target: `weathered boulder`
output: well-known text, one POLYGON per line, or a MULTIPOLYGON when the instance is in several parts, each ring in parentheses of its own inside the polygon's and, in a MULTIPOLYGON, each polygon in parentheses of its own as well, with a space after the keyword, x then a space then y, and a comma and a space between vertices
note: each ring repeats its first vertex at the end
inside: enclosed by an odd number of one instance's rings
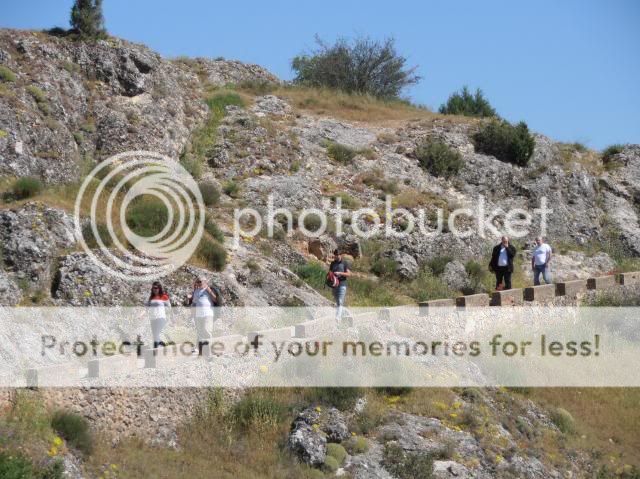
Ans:
POLYGON ((317 238, 313 238, 309 239, 308 244, 308 252, 316 257, 319 261, 326 261, 333 257, 333 252, 337 247, 336 242, 330 237, 326 235, 323 235, 317 238))
POLYGON ((287 440, 287 446, 300 460, 309 465, 316 466, 323 464, 326 457, 326 450, 327 440, 325 435, 320 432, 318 421, 320 415, 313 410, 307 409, 301 413, 294 421, 287 440))
POLYGON ((403 279, 409 280, 416 279, 418 272, 418 265, 415 259, 410 255, 396 249, 381 252, 380 256, 384 258, 388 258, 394 261, 395 265, 395 273, 403 279))
POLYGON ((73 247, 76 242, 74 232, 73 219, 64 211, 46 206, 42 203, 30 202, 18 208, 0 211, 0 242, 2 246, 2 260, 7 271, 33 284, 43 284, 51 279, 51 265, 58 249, 73 247))
POLYGON ((7 274, 4 270, 0 269, 0 305, 7 306, 13 306, 19 303, 22 299, 22 292, 18 286, 7 274))
POLYGON ((442 276, 443 281, 453 290, 458 291, 463 291, 469 288, 471 284, 469 276, 464 265, 459 261, 455 260, 446 264, 442 276))

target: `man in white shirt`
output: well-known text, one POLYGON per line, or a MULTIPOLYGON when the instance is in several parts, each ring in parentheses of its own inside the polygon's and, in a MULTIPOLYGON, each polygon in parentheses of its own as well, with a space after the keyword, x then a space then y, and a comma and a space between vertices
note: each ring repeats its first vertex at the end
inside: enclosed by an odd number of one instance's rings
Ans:
POLYGON ((536 246, 533 250, 531 264, 534 277, 534 285, 536 286, 540 285, 540 275, 541 273, 546 284, 551 284, 551 278, 549 265, 552 255, 552 250, 550 246, 544 242, 543 237, 536 237, 536 246))

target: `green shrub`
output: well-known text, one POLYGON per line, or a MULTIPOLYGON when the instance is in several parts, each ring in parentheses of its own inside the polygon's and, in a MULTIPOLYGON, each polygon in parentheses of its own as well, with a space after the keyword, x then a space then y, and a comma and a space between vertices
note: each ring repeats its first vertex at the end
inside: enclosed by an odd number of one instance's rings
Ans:
POLYGON ((0 65, 0 80, 7 82, 15 82, 16 80, 16 76, 14 72, 5 66, 4 65, 0 65))
POLYGON ((88 421, 82 416, 66 411, 56 411, 53 416, 51 422, 52 428, 72 446, 85 454, 91 454, 93 447, 93 438, 90 430, 88 421))
POLYGON ((204 228, 206 232, 210 234, 214 239, 220 243, 224 243, 224 235, 213 218, 209 215, 205 215, 205 221, 204 228))
POLYGON ((526 123, 521 122, 514 126, 505 121, 492 120, 484 125, 479 132, 474 135, 474 142, 477 150, 488 155, 494 156, 499 160, 505 162, 512 163, 519 166, 526 166, 534 150, 535 144, 534 138, 530 134, 526 123))
POLYGON ((343 464, 347 456, 347 452, 343 446, 339 444, 333 443, 327 443, 327 455, 335 458, 339 465, 343 464))
POLYGON ((329 142, 327 145, 327 153, 329 157, 338 162, 344 164, 350 164, 358 152, 356 150, 348 146, 333 142, 329 142))
POLYGON ((434 275, 428 267, 420 270, 416 279, 409 284, 408 294, 414 299, 419 302, 452 297, 455 292, 451 290, 447 284, 440 278, 434 275))
POLYGON ((456 150, 451 148, 443 142, 437 141, 427 141, 421 144, 417 147, 415 152, 421 167, 430 173, 435 176, 448 178, 458 174, 464 164, 461 154, 456 150))
POLYGON ((169 219, 169 212, 166 204, 161 200, 155 197, 148 196, 141 197, 132 202, 128 207, 125 214, 126 222, 130 229, 136 234, 143 237, 151 237, 160 233, 165 227, 169 219))
POLYGON ((378 189, 387 194, 397 194, 399 190, 398 183, 394 180, 387 180, 382 170, 378 168, 364 173, 360 177, 362 183, 372 188, 378 189))
POLYGON ((446 265, 454 259, 450 256, 439 256, 433 258, 426 263, 427 265, 435 276, 439 276, 443 274, 445 269, 446 265))
POLYGON ((391 276, 395 275, 397 264, 392 258, 379 257, 374 259, 372 263, 370 268, 371 272, 378 276, 384 277, 385 276, 391 276))
POLYGON ((473 117, 496 117, 497 115, 495 110, 484 96, 482 91, 478 88, 474 95, 470 92, 467 86, 464 86, 460 92, 453 93, 448 99, 446 103, 440 106, 439 112, 443 114, 463 115, 473 117))
POLYGON ((551 413, 551 419, 561 432, 568 434, 569 433, 573 433, 575 430, 574 420, 571 414, 566 410, 562 408, 555 408, 551 413))
POLYGON ((345 447, 348 452, 352 455, 361 454, 367 452, 369 448, 368 442, 366 438, 361 436, 354 436, 350 438, 345 442, 345 447))
POLYGON ((622 152, 625 146, 621 144, 615 144, 609 146, 603 150, 602 155, 602 160, 604 164, 608 164, 614 155, 616 155, 622 152))
POLYGON ((359 200, 345 192, 340 192, 335 195, 336 199, 340 197, 342 207, 346 209, 353 210, 360 208, 361 204, 359 200))
POLYGON ((314 213, 305 215, 303 220, 303 224, 307 231, 316 233, 322 226, 322 220, 320 216, 314 213))
POLYGON ((400 479, 431 479, 433 476, 433 460, 431 456, 424 452, 405 452, 397 443, 386 443, 383 454, 383 462, 386 469, 393 475, 400 479))
POLYGON ((34 177, 23 177, 18 179, 13 183, 11 191, 14 198, 20 200, 29 198, 34 196, 38 194, 42 191, 43 187, 42 182, 38 178, 34 177))
MULTIPOLYGON (((86 223, 82 228, 81 233, 84 240, 88 247, 92 249, 99 248, 100 246, 94 233, 91 223, 86 223)), ((107 226, 99 222, 96 226, 97 232, 99 237, 102 241, 104 245, 108 247, 112 245, 112 238, 109 232, 107 226)))
POLYGON ((237 198, 239 194, 240 190, 240 185, 236 182, 234 180, 230 180, 226 182, 225 182, 223 186, 223 189, 224 193, 233 198, 237 198))
POLYGON ((235 404, 232 411, 233 416, 239 425, 246 428, 270 429, 276 426, 282 417, 284 410, 282 405, 270 398, 259 395, 255 395, 250 393, 235 404))
POLYGON ((30 479, 34 477, 33 472, 33 466, 30 460, 18 454, 14 455, 0 451, 0 477, 7 479, 30 479))
POLYGON ((327 455, 324 462, 322 466, 322 469, 329 473, 334 473, 338 470, 340 466, 338 462, 334 457, 327 455))
POLYGON ((45 92, 36 86, 34 85, 29 85, 26 89, 29 94, 33 97, 36 103, 39 108, 44 114, 48 114, 50 111, 48 100, 45 92))
POLYGON ((202 175, 202 170, 203 166, 201 161, 193 155, 187 153, 182 155, 180 159, 180 163, 191 176, 196 179, 200 178, 202 175))
POLYGON ((297 56, 293 59, 291 65, 296 74, 294 83, 314 87, 324 87, 341 90, 350 93, 366 94, 381 98, 397 98, 403 89, 418 82, 421 78, 415 74, 415 68, 406 68, 406 58, 396 52, 393 38, 382 42, 363 37, 360 37, 350 42, 343 38, 339 39, 331 47, 316 37, 318 47, 315 51, 297 56))
POLYGON ((203 200, 204 204, 207 206, 217 205, 219 201, 221 193, 218 187, 214 183, 210 182, 202 182, 198 184, 203 200))
POLYGON ((206 262, 208 268, 212 269, 215 271, 221 271, 225 268, 227 259, 227 253, 225 248, 221 244, 216 241, 212 241, 204 237, 200 241, 196 253, 200 258, 206 262))
POLYGON ((336 407, 337 409, 344 410, 348 410, 353 408, 358 398, 363 397, 363 390, 355 387, 317 387, 306 390, 306 397, 311 402, 318 402, 336 407))
POLYGON ((322 265, 316 262, 310 262, 295 268, 295 273, 303 280, 315 289, 319 289, 323 287, 325 283, 325 279, 327 272, 322 266, 322 265))

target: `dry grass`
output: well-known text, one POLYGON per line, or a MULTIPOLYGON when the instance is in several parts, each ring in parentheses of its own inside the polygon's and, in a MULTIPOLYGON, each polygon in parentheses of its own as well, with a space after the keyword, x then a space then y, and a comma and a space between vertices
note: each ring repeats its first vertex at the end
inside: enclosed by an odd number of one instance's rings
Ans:
POLYGON ((569 444, 576 448, 589 451, 596 451, 602 462, 614 467, 621 467, 625 464, 640 466, 640 395, 640 388, 530 388, 525 394, 535 402, 547 407, 559 407, 568 410, 575 420, 576 433, 569 437, 569 444))
POLYGON ((352 121, 373 122, 396 120, 421 120, 442 116, 431 112, 427 108, 418 107, 402 101, 383 101, 370 96, 349 94, 328 89, 324 89, 300 87, 279 87, 273 93, 286 99, 296 108, 310 113, 352 121))
POLYGON ((245 427, 230 403, 214 395, 206 408, 202 408, 179 432, 180 450, 159 446, 152 446, 136 439, 125 440, 113 448, 102 442, 91 457, 90 469, 98 475, 111 464, 116 464, 119 478, 155 477, 161 479, 165 478, 188 477, 195 479, 206 478, 312 478, 311 469, 297 462, 283 446, 293 415, 292 409, 300 403, 302 391, 294 389, 249 390, 246 393, 279 405, 285 412, 280 419, 264 428, 257 424, 245 427))

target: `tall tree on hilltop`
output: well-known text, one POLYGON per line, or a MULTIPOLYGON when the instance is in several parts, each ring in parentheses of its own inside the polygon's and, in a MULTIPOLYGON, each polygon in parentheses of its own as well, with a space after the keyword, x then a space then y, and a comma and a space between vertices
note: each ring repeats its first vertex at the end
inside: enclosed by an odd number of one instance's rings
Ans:
POLYGON ((82 38, 86 38, 95 39, 103 37, 107 34, 104 24, 104 17, 102 11, 102 0, 76 0, 72 8, 71 13, 70 23, 73 29, 79 33, 82 38))

